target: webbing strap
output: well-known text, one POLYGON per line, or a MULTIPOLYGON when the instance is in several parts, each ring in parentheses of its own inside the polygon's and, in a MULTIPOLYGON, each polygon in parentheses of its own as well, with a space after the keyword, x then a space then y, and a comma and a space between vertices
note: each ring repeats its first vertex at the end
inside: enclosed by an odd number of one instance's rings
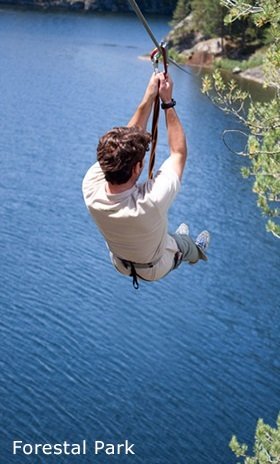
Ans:
MULTIPOLYGON (((153 178, 153 170, 155 162, 156 148, 158 136, 158 125, 160 106, 160 98, 158 92, 154 101, 153 111, 152 126, 152 138, 150 154, 148 173, 148 178, 151 179, 153 178)), ((162 42, 158 50, 161 54, 163 62, 165 77, 168 71, 168 67, 167 54, 165 45, 162 42)), ((151 55, 151 59, 154 55, 154 50, 151 55)))
POLYGON ((135 289, 139 289, 138 277, 135 267, 133 263, 129 263, 131 264, 131 273, 133 286, 135 289))
POLYGON ((149 179, 153 179, 153 170, 155 162, 156 148, 158 136, 158 122, 159 116, 160 102, 160 98, 158 93, 154 101, 153 113, 152 126, 152 138, 150 154, 149 162, 148 175, 149 179))
POLYGON ((126 269, 130 269, 130 275, 132 278, 133 287, 136 289, 139 289, 138 276, 133 262, 129 261, 119 258, 122 262, 126 269))
POLYGON ((142 269, 146 269, 151 268, 157 264, 160 260, 161 256, 154 261, 146 264, 142 263, 138 263, 126 260, 119 257, 118 258, 122 263, 125 267, 125 268, 130 270, 130 275, 132 278, 133 287, 136 289, 140 288, 139 287, 138 278, 142 279, 140 280, 148 281, 148 280, 137 274, 137 268, 142 269))

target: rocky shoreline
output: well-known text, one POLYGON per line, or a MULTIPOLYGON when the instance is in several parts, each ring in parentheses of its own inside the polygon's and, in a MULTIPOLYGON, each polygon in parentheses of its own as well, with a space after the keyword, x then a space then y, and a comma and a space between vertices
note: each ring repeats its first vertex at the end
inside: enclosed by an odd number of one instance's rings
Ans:
POLYGON ((265 77, 264 72, 261 66, 257 66, 257 67, 247 69, 247 70, 240 73, 240 77, 262 84, 264 84, 265 80, 265 77))
POLYGON ((201 33, 194 30, 192 19, 192 14, 191 14, 175 25, 166 38, 169 49, 174 51, 180 63, 190 66, 206 68, 212 68, 217 67, 222 71, 226 71, 230 72, 234 75, 238 75, 242 78, 262 84, 265 82, 265 78, 261 63, 262 59, 257 63, 250 62, 250 54, 246 59, 240 56, 240 51, 237 44, 229 37, 220 37, 210 38, 204 37, 201 33), (231 65, 225 68, 223 62, 230 56, 231 65))

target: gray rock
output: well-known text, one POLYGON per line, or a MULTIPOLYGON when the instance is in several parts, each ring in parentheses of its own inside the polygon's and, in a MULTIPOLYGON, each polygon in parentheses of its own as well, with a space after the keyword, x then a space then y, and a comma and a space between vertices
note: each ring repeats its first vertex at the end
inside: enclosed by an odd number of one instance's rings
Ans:
POLYGON ((235 74, 239 74, 241 72, 241 68, 237 66, 235 67, 234 67, 232 71, 234 75, 235 74))

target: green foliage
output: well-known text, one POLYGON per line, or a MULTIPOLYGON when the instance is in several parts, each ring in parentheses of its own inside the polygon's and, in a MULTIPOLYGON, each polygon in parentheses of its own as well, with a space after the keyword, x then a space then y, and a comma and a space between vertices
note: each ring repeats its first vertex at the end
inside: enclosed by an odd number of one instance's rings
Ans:
POLYGON ((247 60, 236 60, 227 58, 219 59, 219 60, 215 62, 215 67, 226 70, 228 70, 232 71, 236 67, 240 68, 241 71, 245 71, 247 69, 262 65, 264 61, 264 55, 261 51, 257 51, 247 60))
POLYGON ((236 456, 238 458, 242 458, 244 464, 280 464, 280 413, 277 420, 276 429, 264 423, 262 419, 259 419, 256 429, 254 449, 252 457, 248 455, 248 446, 244 444, 240 444, 235 436, 233 436, 230 443, 230 447, 236 456))
POLYGON ((184 57, 178 52, 173 48, 172 48, 168 50, 168 56, 179 64, 185 64, 185 57, 184 57))
MULTIPOLYGON (((243 12, 245 11, 240 12, 236 5, 242 4, 248 14, 250 3, 246 4, 238 0, 190 0, 191 10, 192 12, 194 28, 205 35, 211 37, 222 37, 227 36, 238 42, 239 49, 249 53, 247 49, 249 45, 256 48, 264 44, 269 36, 265 33, 268 26, 268 21, 262 21, 263 27, 256 27, 255 22, 251 16, 243 12), (227 7, 234 5, 229 12, 227 7), (247 5, 246 9, 244 5, 247 5)), ((257 12, 260 10, 255 8, 257 12)))
POLYGON ((185 18, 190 12, 190 0, 178 0, 175 10, 173 14, 173 19, 172 24, 174 25, 176 24, 185 18))
MULTIPOLYGON (((273 41, 273 35, 270 30, 269 24, 266 20, 263 27, 256 27, 255 23, 251 16, 238 15, 234 22, 230 22, 231 17, 225 5, 229 3, 235 4, 235 0, 177 0, 176 7, 173 14, 173 19, 171 23, 174 27, 172 34, 172 44, 179 50, 192 47, 190 37, 197 32, 201 33, 206 37, 226 37, 230 44, 225 50, 232 58, 231 54, 246 58, 255 50, 263 45, 273 41)), ((222 40, 222 48, 224 42, 222 40)))
POLYGON ((228 24, 233 22, 241 18, 247 18, 251 14, 255 15, 254 20, 258 27, 262 27, 265 23, 274 23, 279 22, 280 18, 280 9, 278 0, 245 0, 247 1, 239 0, 221 0, 221 5, 225 6, 229 10, 227 16, 225 20, 228 24))
POLYGON ((224 23, 224 19, 226 12, 226 8, 221 7, 220 0, 191 0, 191 7, 193 15, 193 20, 195 28, 204 34, 211 37, 219 36, 223 36, 225 28, 224 23))
POLYGON ((225 84, 218 70, 215 71, 212 78, 206 77, 203 82, 202 91, 209 96, 216 105, 224 111, 235 115, 247 128, 249 133, 247 143, 242 154, 251 160, 250 167, 242 171, 246 177, 250 176, 254 178, 253 190, 257 195, 257 202, 263 213, 268 219, 266 229, 280 239, 280 210, 277 206, 280 201, 280 69, 280 7, 275 0, 261 0, 249 4, 239 0, 222 0, 223 5, 227 4, 231 7, 227 21, 242 17, 246 14, 253 14, 256 25, 262 27, 269 23, 274 40, 268 48, 264 58, 265 86, 273 86, 275 90, 275 97, 266 103, 254 103, 247 92, 242 92, 236 83, 232 81, 225 84), (248 108, 247 113, 244 108, 248 108))

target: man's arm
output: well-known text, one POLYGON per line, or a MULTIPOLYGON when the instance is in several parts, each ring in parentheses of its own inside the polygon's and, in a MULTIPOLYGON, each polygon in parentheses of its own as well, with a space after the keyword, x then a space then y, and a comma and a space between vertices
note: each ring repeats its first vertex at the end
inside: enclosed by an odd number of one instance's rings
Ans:
POLYGON ((127 125, 128 127, 133 126, 138 126, 145 130, 147 126, 148 121, 153 105, 154 100, 158 92, 159 80, 158 75, 153 74, 148 84, 143 98, 136 110, 134 114, 127 125))
MULTIPOLYGON (((170 155, 172 162, 173 167, 179 178, 181 180, 185 165, 187 157, 187 152, 186 139, 183 127, 175 110, 174 107, 165 110, 166 125, 167 129, 168 137, 168 141, 170 149, 170 155)), ((159 92, 161 100, 165 103, 171 102, 172 100, 173 82, 168 74, 165 78, 163 73, 159 74, 160 83, 159 92)))

